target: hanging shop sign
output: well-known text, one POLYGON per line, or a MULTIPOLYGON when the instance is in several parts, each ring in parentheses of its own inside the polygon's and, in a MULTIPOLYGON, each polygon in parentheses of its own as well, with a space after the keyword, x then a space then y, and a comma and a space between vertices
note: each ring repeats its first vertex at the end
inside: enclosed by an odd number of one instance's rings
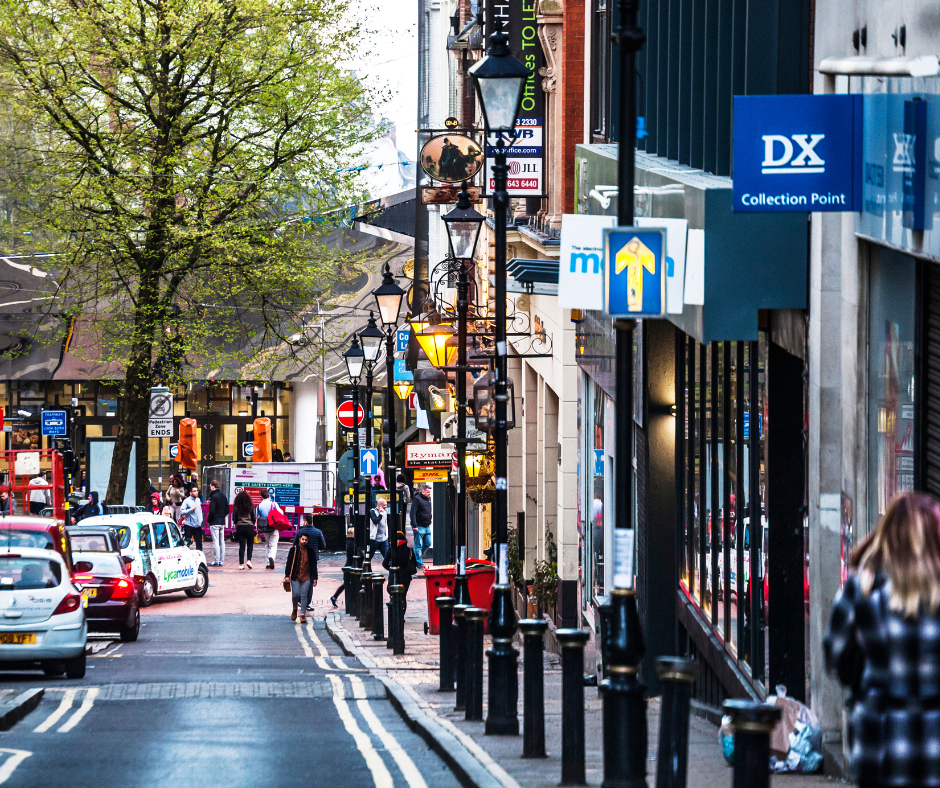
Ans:
POLYGON ((862 203, 862 158, 863 96, 856 95, 763 95, 734 97, 733 204, 735 212, 778 212, 789 211, 836 212, 860 210, 862 203))
POLYGON ((450 468, 432 468, 430 469, 418 469, 414 471, 413 478, 415 483, 429 483, 447 482, 449 478, 450 468))
POLYGON ((423 145, 419 157, 421 168, 430 178, 448 183, 461 183, 472 179, 480 170, 483 164, 483 153, 478 144, 469 137, 458 134, 446 134, 433 137, 423 145))
POLYGON ((604 311, 612 317, 661 317, 666 312, 666 293, 665 260, 666 230, 632 227, 618 227, 604 231, 605 249, 605 265, 604 311))
MULTIPOLYGON (((406 360, 404 359, 396 359, 393 366, 393 382, 404 381, 414 381, 414 374, 407 369, 406 360)), ((407 338, 405 344, 407 350, 407 338)))
POLYGON ((444 120, 444 124, 445 128, 450 129, 454 129, 459 128, 460 122, 456 117, 450 116, 444 120))
MULTIPOLYGON (((531 196, 545 196, 543 138, 542 118, 528 118, 520 117, 517 122, 515 138, 506 150, 508 171, 507 188, 510 197, 531 196)), ((493 173, 497 143, 496 135, 489 135, 488 139, 485 177, 484 177, 486 192, 491 194, 495 189, 495 177, 493 173)))
POLYGON ((415 443, 406 443, 405 467, 410 469, 417 468, 451 468, 453 450, 453 445, 427 442, 415 443))
MULTIPOLYGON (((451 185, 447 186, 425 186, 421 187, 421 202, 425 205, 448 205, 457 203, 458 195, 463 187, 459 185, 451 185)), ((482 202, 483 198, 482 187, 469 185, 467 189, 470 196, 471 203, 478 204, 482 202)))

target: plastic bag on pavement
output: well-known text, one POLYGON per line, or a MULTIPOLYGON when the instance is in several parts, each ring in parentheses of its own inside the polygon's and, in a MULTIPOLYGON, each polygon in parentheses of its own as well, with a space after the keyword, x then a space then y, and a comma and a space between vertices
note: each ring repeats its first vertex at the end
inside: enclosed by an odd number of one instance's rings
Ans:
MULTIPOLYGON (((771 753, 769 767, 772 772, 813 773, 819 770, 822 764, 821 739, 821 728, 814 712, 796 699, 786 696, 786 687, 778 684, 776 695, 768 697, 766 704, 779 706, 782 710, 781 719, 771 734, 771 753)), ((734 737, 730 716, 724 716, 719 732, 719 740, 724 758, 729 765, 733 764, 734 737)))

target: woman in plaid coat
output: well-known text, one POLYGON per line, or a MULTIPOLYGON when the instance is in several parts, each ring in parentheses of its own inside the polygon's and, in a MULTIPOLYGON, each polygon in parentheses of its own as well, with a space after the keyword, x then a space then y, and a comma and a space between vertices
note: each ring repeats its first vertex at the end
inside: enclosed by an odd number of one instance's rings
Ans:
POLYGON ((927 495, 907 492, 894 499, 879 526, 864 540, 852 556, 852 573, 837 597, 825 641, 826 664, 850 690, 852 765, 862 788, 940 786, 940 580, 940 505, 927 495))

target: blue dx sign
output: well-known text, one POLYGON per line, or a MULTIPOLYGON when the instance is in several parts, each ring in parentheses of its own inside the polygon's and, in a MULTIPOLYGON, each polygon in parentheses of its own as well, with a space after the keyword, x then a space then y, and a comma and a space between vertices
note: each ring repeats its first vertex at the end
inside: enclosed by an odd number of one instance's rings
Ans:
POLYGON ((626 227, 618 227, 604 231, 605 251, 604 274, 605 280, 604 297, 604 307, 607 314, 613 317, 659 317, 666 312, 666 273, 664 269, 665 230, 657 229, 626 227))
POLYGON ((832 212, 860 210, 862 199, 862 95, 761 95, 734 97, 734 156, 733 165, 734 211, 739 212, 769 212, 792 211, 832 212))

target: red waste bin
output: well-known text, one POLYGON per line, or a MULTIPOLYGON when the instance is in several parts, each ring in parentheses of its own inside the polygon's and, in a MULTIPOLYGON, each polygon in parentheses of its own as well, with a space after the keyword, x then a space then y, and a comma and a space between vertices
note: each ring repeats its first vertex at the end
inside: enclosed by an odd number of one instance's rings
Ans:
MULTIPOLYGON (((429 625, 427 630, 432 634, 439 635, 439 612, 434 600, 440 596, 452 596, 456 569, 456 565, 444 565, 424 568, 427 592, 429 625)), ((495 566, 492 562, 475 559, 468 559, 467 566, 468 587, 473 605, 487 610, 491 607, 496 575, 495 566)))

